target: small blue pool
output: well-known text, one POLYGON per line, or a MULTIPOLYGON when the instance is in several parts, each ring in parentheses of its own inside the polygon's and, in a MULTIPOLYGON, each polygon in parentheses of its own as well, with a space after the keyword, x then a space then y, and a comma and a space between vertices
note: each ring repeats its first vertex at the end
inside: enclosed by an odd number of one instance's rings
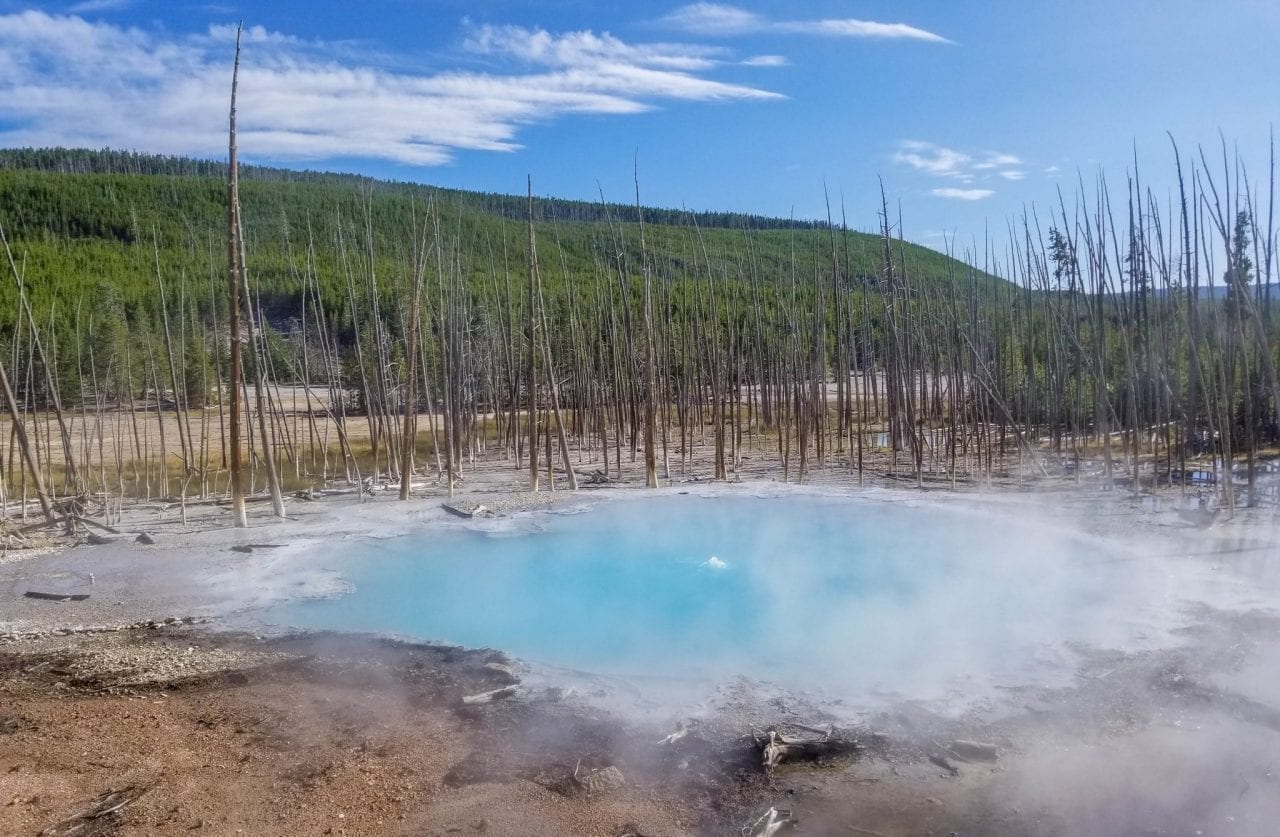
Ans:
POLYGON ((530 661, 607 674, 716 679, 740 675, 803 684, 840 693, 876 691, 936 697, 980 683, 1043 681, 1050 673, 1070 670, 1072 643, 1128 642, 1139 612, 1160 594, 1132 578, 1133 568, 1085 541, 1014 520, 932 507, 913 507, 870 499, 787 495, 773 498, 670 496, 607 501, 584 513, 536 515, 528 532, 429 528, 420 535, 380 540, 350 539, 307 562, 340 572, 354 588, 345 597, 288 602, 269 611, 267 621, 299 627, 384 632, 469 646, 499 648, 530 661))

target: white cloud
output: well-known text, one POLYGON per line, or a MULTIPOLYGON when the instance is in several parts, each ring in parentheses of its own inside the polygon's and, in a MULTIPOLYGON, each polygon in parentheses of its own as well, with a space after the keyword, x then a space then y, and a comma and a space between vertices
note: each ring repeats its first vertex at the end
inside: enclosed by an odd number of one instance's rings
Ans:
POLYGON ((533 63, 549 66, 572 67, 590 64, 622 62, 630 64, 683 71, 698 71, 710 69, 718 63, 710 56, 721 54, 721 50, 701 46, 680 44, 658 44, 630 45, 607 33, 597 34, 588 30, 556 36, 542 29, 533 30, 515 26, 482 26, 472 32, 465 45, 471 50, 483 54, 505 54, 533 63))
MULTIPOLYGON (((665 101, 744 101, 782 98, 764 89, 718 81, 706 75, 719 64, 717 49, 679 44, 628 44, 606 33, 578 32, 557 34, 515 27, 479 28, 469 33, 465 47, 499 68, 488 72, 397 72, 364 64, 340 45, 308 42, 258 27, 245 30, 239 95, 239 145, 247 158, 311 160, 350 156, 418 165, 444 164, 461 150, 509 151, 517 148, 521 127, 576 114, 635 114, 665 101)), ((205 34, 186 36, 88 22, 81 18, 28 11, 0 17, 0 146, 70 146, 134 148, 155 152, 221 157, 225 152, 234 27, 214 26, 205 34)))
POLYGON ((931 194, 938 197, 970 201, 975 201, 984 199, 990 197, 996 193, 992 190, 988 189, 965 189, 950 187, 935 188, 931 190, 931 194))
POLYGON ((662 19, 664 23, 680 29, 706 35, 719 35, 724 36, 742 34, 758 31, 768 27, 768 21, 756 14, 733 6, 707 2, 699 2, 680 7, 662 19))
MULTIPOLYGON (((245 27, 240 33, 241 44, 245 46, 257 44, 301 46, 305 43, 301 39, 281 33, 268 30, 260 25, 245 27)), ((237 34, 237 26, 233 24, 213 24, 208 27, 208 40, 219 44, 234 45, 237 34)), ((324 44, 317 43, 312 45, 318 48, 324 48, 324 44)))
POLYGON ((974 164, 974 169, 979 170, 987 170, 1010 166, 1022 165, 1023 161, 1015 155, 995 152, 988 152, 984 157, 974 164))
POLYGON ((726 37, 767 32, 849 38, 905 39, 950 43, 947 39, 932 32, 902 23, 886 23, 849 18, 802 20, 774 20, 732 5, 707 2, 698 2, 680 7, 661 20, 669 26, 700 35, 726 37))
POLYGON ((786 57, 779 55, 757 55, 746 58, 740 62, 743 66, 762 67, 781 67, 788 66, 790 62, 786 57))
POLYGON ((827 19, 827 20, 779 22, 773 27, 783 32, 841 37, 897 39, 911 39, 942 43, 949 43, 948 39, 928 31, 902 23, 884 23, 854 19, 827 19))
POLYGON ((900 142, 898 151, 893 156, 894 161, 926 173, 945 176, 963 176, 972 162, 972 157, 968 154, 931 143, 911 140, 900 142))
POLYGON ((995 151, 975 152, 962 151, 933 143, 916 140, 902 140, 892 157, 894 162, 926 175, 943 179, 975 188, 942 187, 933 189, 932 194, 939 197, 964 200, 980 200, 996 194, 993 189, 976 187, 982 183, 991 181, 995 176, 1007 181, 1018 181, 1025 178, 1026 173, 1021 167, 1024 160, 1013 154, 995 151))

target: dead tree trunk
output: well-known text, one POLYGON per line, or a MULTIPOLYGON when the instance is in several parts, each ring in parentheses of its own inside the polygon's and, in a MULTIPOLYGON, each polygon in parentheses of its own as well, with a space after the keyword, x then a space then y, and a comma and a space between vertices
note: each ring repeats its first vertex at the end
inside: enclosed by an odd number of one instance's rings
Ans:
POLYGON ((228 219, 229 226, 228 257, 230 353, 230 371, 229 375, 230 403, 229 408, 230 480, 233 520, 236 527, 247 527, 243 483, 240 432, 240 391, 241 367, 239 277, 240 248, 238 239, 240 230, 239 216, 238 171, 236 137, 236 102, 242 23, 238 27, 232 85, 229 126, 229 195, 228 219))
POLYGON ((45 488, 38 463, 34 457, 18 406, 3 363, 0 363, 0 387, 2 387, 7 407, 21 454, 33 478, 36 494, 44 516, 50 523, 55 520, 53 508, 45 488))
POLYGON ((528 418, 528 441, 530 477, 530 490, 536 492, 539 488, 538 454, 537 449, 537 433, 536 318, 536 244, 533 220, 533 206, 531 177, 528 181, 527 223, 528 243, 528 302, 526 336, 528 356, 526 373, 527 379, 529 413, 528 418))

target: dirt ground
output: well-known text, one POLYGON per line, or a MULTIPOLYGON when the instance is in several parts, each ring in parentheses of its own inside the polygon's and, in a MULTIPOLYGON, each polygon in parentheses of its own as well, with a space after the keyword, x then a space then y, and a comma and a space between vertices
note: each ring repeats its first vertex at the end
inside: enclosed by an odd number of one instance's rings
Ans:
POLYGON ((1280 616, 1204 612, 1179 649, 1143 654, 1096 654, 1069 689, 1022 689, 1009 704, 946 717, 906 702, 870 717, 866 726, 844 731, 861 745, 854 753, 763 770, 758 745, 743 732, 767 724, 824 720, 811 706, 742 701, 672 744, 660 744, 662 731, 638 725, 553 689, 480 705, 466 705, 461 698, 517 682, 508 659, 495 652, 411 645, 355 636, 313 635, 268 639, 210 631, 179 622, 84 634, 62 633, 0 644, 0 833, 7 835, 296 834, 375 835, 737 835, 772 806, 795 820, 794 833, 829 835, 1270 835, 1280 817, 1280 692, 1275 679, 1280 616), (611 765, 625 778, 621 786, 574 780, 611 765))
POLYGON ((0 834, 54 834, 338 834, 686 834, 695 825, 696 816, 638 781, 594 795, 571 778, 578 758, 582 777, 603 754, 599 735, 619 736, 619 727, 575 713, 553 700, 469 708, 460 698, 512 683, 495 654, 319 636, 262 642, 245 637, 210 635, 181 625, 28 641, 19 653, 0 645, 0 834), (113 790, 131 801, 105 816, 76 818, 113 790), (564 735, 508 747, 525 728, 556 726, 564 735))

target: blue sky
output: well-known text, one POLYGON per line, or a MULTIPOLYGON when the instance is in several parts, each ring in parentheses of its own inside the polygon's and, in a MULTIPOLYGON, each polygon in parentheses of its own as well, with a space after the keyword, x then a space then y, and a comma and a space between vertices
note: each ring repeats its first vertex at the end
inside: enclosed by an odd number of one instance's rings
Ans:
POLYGON ((0 145, 85 145, 223 158, 233 24, 245 20, 240 149, 246 161, 364 173, 486 191, 520 192, 529 173, 539 193, 573 198, 631 200, 633 158, 637 158, 645 203, 821 218, 825 183, 838 213, 841 198, 855 229, 875 226, 880 177, 895 208, 900 205, 908 237, 940 248, 943 232, 971 241, 989 227, 999 236, 1025 205, 1046 209, 1102 168, 1120 191, 1136 147, 1145 177, 1159 191, 1170 186, 1169 130, 1187 150, 1203 143, 1216 158, 1219 130, 1240 149, 1254 179, 1265 178, 1269 135, 1280 104, 1280 5, 1276 0, 1075 0, 1071 2, 874 2, 602 3, 583 0, 394 0, 360 3, 307 0, 261 3, 106 0, 33 3, 0 0, 0 145))

